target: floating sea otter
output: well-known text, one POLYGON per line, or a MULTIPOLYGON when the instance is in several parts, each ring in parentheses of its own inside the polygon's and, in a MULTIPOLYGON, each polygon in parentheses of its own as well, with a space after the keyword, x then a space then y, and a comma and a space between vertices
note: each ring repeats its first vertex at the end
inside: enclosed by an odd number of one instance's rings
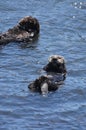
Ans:
POLYGON ((61 85, 65 79, 66 77, 66 75, 67 71, 66 73, 65 61, 63 57, 58 55, 52 55, 54 56, 50 56, 49 61, 49 62, 43 69, 48 73, 45 75, 41 76, 30 84, 28 87, 31 91, 39 92, 43 94, 45 94, 49 92, 50 91, 54 91, 58 89, 59 85, 61 85))
POLYGON ((30 16, 26 16, 28 17, 25 17, 19 21, 18 25, 17 25, 10 29, 6 32, 2 34, 0 34, 0 45, 1 45, 11 42, 31 42, 32 41, 38 36, 40 29, 39 23, 37 19, 30 16))

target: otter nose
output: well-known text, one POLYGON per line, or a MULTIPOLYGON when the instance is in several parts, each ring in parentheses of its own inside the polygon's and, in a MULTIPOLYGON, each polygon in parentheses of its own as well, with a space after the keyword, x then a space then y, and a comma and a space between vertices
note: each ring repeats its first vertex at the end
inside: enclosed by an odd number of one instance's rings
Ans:
POLYGON ((53 58, 55 59, 52 59, 52 62, 57 63, 58 62, 57 59, 53 58))
POLYGON ((55 62, 58 60, 54 58, 51 60, 55 62))

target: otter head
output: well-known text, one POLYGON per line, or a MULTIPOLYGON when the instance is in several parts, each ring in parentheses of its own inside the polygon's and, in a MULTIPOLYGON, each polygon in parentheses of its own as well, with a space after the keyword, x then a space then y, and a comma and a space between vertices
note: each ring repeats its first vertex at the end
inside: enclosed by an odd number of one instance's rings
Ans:
POLYGON ((31 33, 32 32, 39 33, 40 29, 39 23, 37 19, 32 17, 33 16, 27 16, 25 17, 19 21, 19 27, 22 29, 31 33))
POLYGON ((53 55, 51 56, 50 56, 48 60, 49 62, 44 68, 44 70, 48 71, 46 72, 51 72, 62 73, 66 73, 65 61, 64 57, 63 57, 59 55, 53 55))
POLYGON ((51 63, 64 64, 65 62, 64 57, 59 55, 53 55, 49 57, 48 61, 51 63))

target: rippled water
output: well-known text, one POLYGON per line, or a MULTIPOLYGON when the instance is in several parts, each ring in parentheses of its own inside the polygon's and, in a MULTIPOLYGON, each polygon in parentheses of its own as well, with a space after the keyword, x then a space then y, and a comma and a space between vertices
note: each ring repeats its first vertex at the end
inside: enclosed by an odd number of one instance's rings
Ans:
POLYGON ((0 130, 58 130, 86 130, 86 65, 86 6, 86 0, 50 0, 46 1, 40 0, 25 0, 21 1, 21 0, 16 1, 8 0, 0 1, 0 32, 5 32, 9 28, 13 27, 22 17, 26 16, 31 15, 35 17, 39 20, 41 26, 41 30, 39 38, 35 43, 27 45, 22 44, 18 43, 9 43, 8 45, 0 47, 0 130), (64 83, 56 93, 51 93, 44 97, 39 94, 30 92, 27 87, 30 82, 42 74, 42 68, 47 62, 48 57, 53 54, 58 54, 64 56, 66 60, 67 70, 68 71, 67 78, 64 83))

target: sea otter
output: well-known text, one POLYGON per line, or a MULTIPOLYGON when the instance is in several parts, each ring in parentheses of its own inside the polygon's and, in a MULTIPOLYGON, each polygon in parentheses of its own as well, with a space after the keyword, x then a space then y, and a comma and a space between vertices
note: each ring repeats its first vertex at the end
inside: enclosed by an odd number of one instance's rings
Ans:
POLYGON ((39 23, 37 19, 32 17, 33 16, 27 16, 23 18, 19 21, 18 25, 17 25, 10 29, 6 32, 2 34, 0 34, 0 45, 1 45, 11 42, 30 42, 34 40, 38 35, 40 31, 40 27, 39 23))
POLYGON ((47 74, 42 76, 41 76, 37 79, 31 83, 30 84, 28 87, 31 91, 39 92, 44 95, 45 94, 51 91, 54 91, 58 89, 59 88, 59 84, 60 86, 63 82, 65 80, 67 71, 66 70, 65 61, 64 57, 63 57, 59 55, 53 55, 49 57, 49 62, 43 69, 45 70, 47 74))

